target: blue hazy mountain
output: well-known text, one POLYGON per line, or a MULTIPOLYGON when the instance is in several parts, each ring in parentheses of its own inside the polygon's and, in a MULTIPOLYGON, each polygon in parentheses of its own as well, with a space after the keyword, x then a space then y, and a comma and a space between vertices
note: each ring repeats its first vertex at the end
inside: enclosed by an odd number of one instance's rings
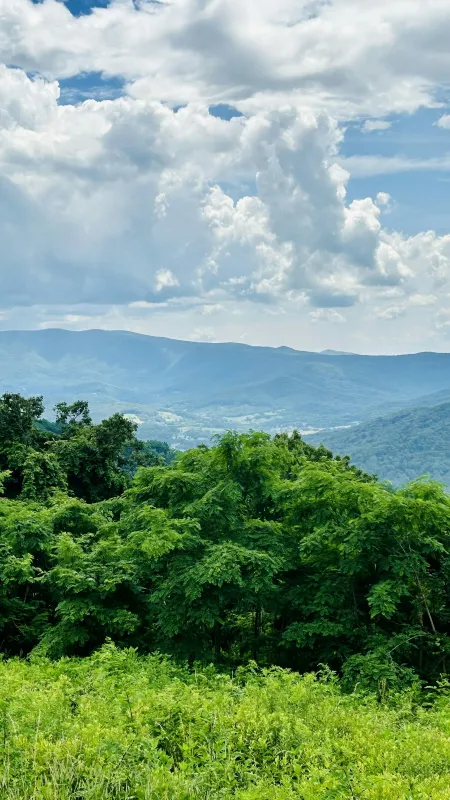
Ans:
POLYGON ((179 446, 209 440, 211 435, 229 428, 277 430, 297 427, 301 430, 335 427, 370 420, 384 413, 413 405, 425 405, 424 396, 450 397, 450 354, 430 353, 396 356, 368 356, 333 352, 317 353, 284 348, 255 347, 232 343, 218 344, 191 342, 140 335, 128 332, 95 330, 76 332, 57 329, 35 331, 0 331, 0 390, 44 395, 48 409, 59 400, 87 399, 96 418, 118 410, 134 416, 139 423, 139 434, 148 438, 163 438, 179 446))
MULTIPOLYGON (((307 441, 313 444, 322 443, 337 454, 349 455, 354 463, 368 472, 397 485, 401 485, 420 476, 427 475, 450 486, 450 401, 437 405, 406 410, 346 429, 326 431, 307 437, 307 441)), ((441 396, 443 392, 436 395, 430 395, 430 399, 441 396)))

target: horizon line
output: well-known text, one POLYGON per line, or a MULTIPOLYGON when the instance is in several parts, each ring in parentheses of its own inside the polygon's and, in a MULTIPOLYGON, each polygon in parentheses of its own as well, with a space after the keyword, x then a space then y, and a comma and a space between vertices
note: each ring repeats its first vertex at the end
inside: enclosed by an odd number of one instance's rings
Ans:
POLYGON ((363 353, 350 351, 336 350, 332 348, 327 348, 319 350, 302 349, 288 345, 274 345, 252 344, 240 341, 227 340, 219 341, 203 341, 143 333, 126 329, 93 328, 73 329, 54 326, 56 327, 30 328, 16 328, 0 330, 0 334, 30 334, 34 333, 43 334, 50 332, 62 332, 70 334, 102 333, 109 334, 123 334, 150 339, 165 340, 200 346, 219 346, 232 345, 238 347, 273 350, 287 350, 297 353, 305 353, 319 355, 332 358, 347 357, 353 357, 376 358, 380 357, 389 358, 424 355, 450 355, 450 351, 424 350, 409 352, 387 353, 363 353))

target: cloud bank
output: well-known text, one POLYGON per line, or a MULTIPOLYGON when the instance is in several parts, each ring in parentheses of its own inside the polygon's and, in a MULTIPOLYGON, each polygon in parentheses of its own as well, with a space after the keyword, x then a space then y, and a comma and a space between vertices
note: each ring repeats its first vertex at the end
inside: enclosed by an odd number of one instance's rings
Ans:
MULTIPOLYGON (((371 349, 408 349, 423 341, 445 350, 450 289, 450 237, 423 230, 410 237, 389 228, 390 199, 387 193, 347 200, 349 174, 361 168, 361 156, 343 159, 340 153, 346 122, 359 120, 363 131, 381 136, 392 124, 382 117, 436 105, 450 70, 448 2, 388 2, 302 2, 291 0, 178 0, 159 2, 118 0, 77 18, 58 0, 0 0, 0 268, 1 326, 16 325, 19 317, 30 325, 60 324, 66 327, 114 326, 207 339, 231 338, 261 341, 261 318, 274 343, 307 346, 335 345, 371 349), (61 104, 60 81, 92 73, 123 79, 123 95, 111 100, 93 98, 61 104), (210 114, 213 104, 226 104, 240 116, 210 114)), ((441 114, 437 126, 447 130, 447 115, 441 114)))

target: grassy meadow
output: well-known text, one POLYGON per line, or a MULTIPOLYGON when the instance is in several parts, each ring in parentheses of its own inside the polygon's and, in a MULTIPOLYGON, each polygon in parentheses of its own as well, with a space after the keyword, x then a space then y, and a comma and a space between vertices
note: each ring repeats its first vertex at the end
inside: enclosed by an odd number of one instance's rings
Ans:
POLYGON ((121 651, 109 643, 91 657, 50 662, 44 659, 3 661, 0 666, 0 796, 6 800, 188 800, 295 800, 423 800, 445 800, 450 797, 450 696, 445 687, 436 690, 428 703, 417 703, 414 689, 392 698, 388 706, 358 692, 343 694, 332 675, 299 675, 286 670, 242 668, 232 675, 219 674, 214 668, 186 669, 161 656, 138 657, 133 650, 121 651))

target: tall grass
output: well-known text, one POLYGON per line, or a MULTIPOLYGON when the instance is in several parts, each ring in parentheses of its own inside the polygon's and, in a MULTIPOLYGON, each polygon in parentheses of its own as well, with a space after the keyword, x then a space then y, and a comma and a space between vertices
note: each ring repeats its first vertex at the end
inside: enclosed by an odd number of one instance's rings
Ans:
POLYGON ((247 669, 232 677, 218 674, 212 669, 188 671, 159 656, 141 658, 108 645, 90 659, 55 662, 14 660, 0 663, 0 797, 4 800, 189 800, 196 798, 203 800, 341 800, 345 798, 367 800, 450 800, 450 697, 444 689, 427 708, 416 704, 412 695, 400 696, 392 706, 380 706, 374 699, 342 694, 333 680, 321 680, 276 669, 260 674, 247 669))

